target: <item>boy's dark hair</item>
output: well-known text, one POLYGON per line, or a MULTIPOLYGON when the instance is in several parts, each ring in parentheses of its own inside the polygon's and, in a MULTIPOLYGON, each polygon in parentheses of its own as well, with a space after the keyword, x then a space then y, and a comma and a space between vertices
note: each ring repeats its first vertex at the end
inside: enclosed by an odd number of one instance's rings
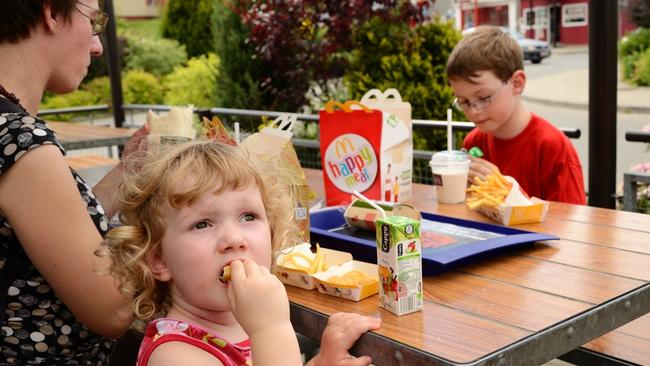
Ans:
POLYGON ((31 33, 43 19, 43 6, 47 4, 52 8, 53 15, 62 14, 64 20, 68 20, 75 8, 77 0, 2 0, 2 4, 0 7, 0 43, 16 43, 29 37, 31 33))
POLYGON ((504 30, 495 26, 479 26, 456 45, 449 56, 446 68, 447 79, 462 79, 471 83, 471 78, 477 77, 479 71, 492 71, 502 82, 507 82, 515 71, 524 69, 523 64, 523 53, 517 42, 504 30))

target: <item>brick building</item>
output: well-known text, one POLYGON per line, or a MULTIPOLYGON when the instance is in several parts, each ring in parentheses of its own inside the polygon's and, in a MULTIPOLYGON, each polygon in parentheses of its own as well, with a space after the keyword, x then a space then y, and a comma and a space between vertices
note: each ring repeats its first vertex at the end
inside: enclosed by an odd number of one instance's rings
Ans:
MULTIPOLYGON (((552 44, 566 44, 577 45, 588 44, 588 10, 589 0, 455 0, 453 5, 455 10, 456 22, 460 29, 482 24, 506 26, 523 34, 530 38, 545 40, 552 44), (532 25, 526 20, 530 20, 532 25)), ((619 37, 637 27, 628 19, 625 9, 627 5, 627 0, 619 0, 619 37)))

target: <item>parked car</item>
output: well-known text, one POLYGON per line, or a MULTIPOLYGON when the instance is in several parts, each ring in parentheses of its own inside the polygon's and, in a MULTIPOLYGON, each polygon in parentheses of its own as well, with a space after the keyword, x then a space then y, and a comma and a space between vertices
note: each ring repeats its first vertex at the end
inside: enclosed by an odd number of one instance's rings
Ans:
MULTIPOLYGON (((499 27, 503 32, 507 33, 515 39, 522 49, 524 60, 530 60, 532 63, 537 64, 541 62, 545 58, 549 57, 551 54, 551 49, 548 42, 527 38, 521 34, 506 27, 499 27)), ((464 36, 472 32, 477 28, 471 27, 462 31, 463 36, 464 36)))

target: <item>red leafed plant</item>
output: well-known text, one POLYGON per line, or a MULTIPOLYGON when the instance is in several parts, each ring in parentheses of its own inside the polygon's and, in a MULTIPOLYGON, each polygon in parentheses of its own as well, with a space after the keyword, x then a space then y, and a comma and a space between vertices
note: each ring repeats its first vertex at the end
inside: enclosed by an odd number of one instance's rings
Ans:
POLYGON ((261 67, 260 89, 264 95, 264 107, 276 110, 295 111, 306 103, 305 95, 313 82, 324 86, 325 81, 342 76, 346 63, 346 52, 350 50, 352 29, 373 17, 379 17, 388 22, 404 22, 413 25, 423 22, 422 9, 430 3, 422 1, 422 5, 415 5, 406 0, 346 0, 240 0, 229 5, 240 16, 242 23, 249 27, 250 31, 246 41, 252 45, 261 67))

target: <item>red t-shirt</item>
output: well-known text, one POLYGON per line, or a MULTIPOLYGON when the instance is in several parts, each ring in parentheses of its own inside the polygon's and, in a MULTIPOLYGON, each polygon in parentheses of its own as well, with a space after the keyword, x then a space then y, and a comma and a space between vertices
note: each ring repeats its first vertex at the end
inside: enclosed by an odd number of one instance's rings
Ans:
POLYGON ((527 126, 519 135, 510 139, 500 139, 476 129, 472 130, 464 140, 464 147, 469 150, 472 146, 478 146, 484 153, 483 158, 496 165, 500 170, 502 174, 511 176, 517 180, 527 194, 546 200, 580 204, 586 204, 586 199, 581 164, 576 151, 570 141, 560 130, 544 119, 532 113, 532 117, 527 126))

